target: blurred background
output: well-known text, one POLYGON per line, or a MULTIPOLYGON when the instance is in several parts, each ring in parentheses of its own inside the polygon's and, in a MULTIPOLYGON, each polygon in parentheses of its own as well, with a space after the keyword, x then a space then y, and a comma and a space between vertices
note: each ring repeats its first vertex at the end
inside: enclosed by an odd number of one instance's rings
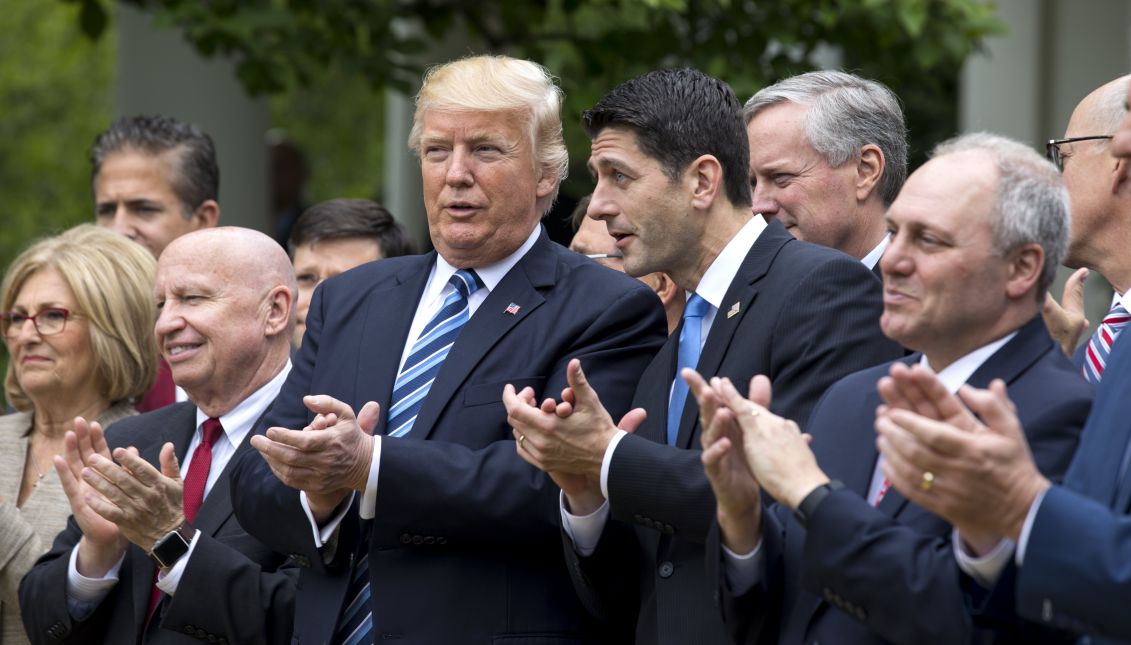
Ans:
MULTIPOLYGON (((559 207, 545 221, 559 241, 569 236, 563 217, 592 186, 584 165, 589 149, 578 115, 618 82, 657 67, 694 66, 731 83, 742 102, 763 85, 788 75, 820 67, 842 68, 888 83, 902 99, 907 113, 914 168, 936 142, 962 131, 987 129, 1026 141, 1043 152, 1045 140, 1061 136, 1073 105, 1091 89, 1131 69, 1131 3, 1121 0, 557 0, 544 1, 400 0, 0 0, 0 191, 0 267, 35 238, 93 218, 88 151, 94 137, 118 115, 159 112, 201 125, 217 144, 221 174, 222 224, 248 226, 273 234, 280 218, 333 196, 380 200, 427 245, 417 164, 406 146, 414 94, 423 70, 435 63, 471 53, 499 52, 537 60, 558 77, 567 97, 564 124, 572 162, 559 207)), ((1090 296, 1096 322, 1108 304, 1104 295, 1090 296)), ((1089 287, 1103 293, 1102 280, 1089 280, 1089 287)))

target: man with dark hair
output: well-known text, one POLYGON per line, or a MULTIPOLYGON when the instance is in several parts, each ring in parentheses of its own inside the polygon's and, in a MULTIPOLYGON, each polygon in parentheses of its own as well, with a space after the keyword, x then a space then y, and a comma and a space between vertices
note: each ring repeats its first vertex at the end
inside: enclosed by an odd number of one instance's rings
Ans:
POLYGON ((569 366, 570 388, 559 405, 548 399, 538 406, 532 391, 509 388, 503 393, 521 457, 550 474, 563 490, 561 513, 576 586, 590 609, 611 622, 634 622, 639 643, 716 643, 726 639, 704 565, 704 545, 715 514, 715 502, 696 449, 701 431, 697 406, 677 371, 686 365, 742 383, 759 373, 771 378, 779 395, 773 409, 804 423, 823 391, 842 375, 900 356, 902 350, 880 333, 881 285, 861 263, 830 249, 794 240, 779 223, 751 214, 747 146, 739 103, 726 83, 687 69, 654 71, 618 86, 582 117, 593 144, 589 167, 598 182, 587 215, 604 221, 624 256, 626 273, 636 276, 663 270, 689 294, 682 322, 639 380, 633 405, 648 412, 644 421, 636 409, 620 422, 631 434, 617 428, 576 361, 569 366))
POLYGON ((188 232, 217 225, 220 214, 218 202, 219 174, 213 142, 198 126, 163 116, 121 117, 96 138, 90 154, 97 224, 110 228, 142 244, 157 257, 170 241, 188 232))
POLYGON ((415 246, 405 230, 384 207, 373 201, 361 199, 334 199, 316 205, 306 210, 295 223, 288 242, 298 284, 297 323, 294 335, 294 346, 300 346, 305 330, 306 316, 314 290, 322 281, 366 262, 415 253, 415 246))
MULTIPOLYGON (((587 195, 580 200, 570 218, 575 233, 570 244, 570 249, 587 256, 600 264, 624 273, 623 256, 616 247, 616 240, 609 233, 603 221, 587 218, 586 214, 592 195, 587 195)), ((637 278, 652 289, 660 299, 664 307, 668 325, 669 334, 677 327, 681 319, 684 305, 686 301, 686 293, 664 272, 654 272, 637 278)))

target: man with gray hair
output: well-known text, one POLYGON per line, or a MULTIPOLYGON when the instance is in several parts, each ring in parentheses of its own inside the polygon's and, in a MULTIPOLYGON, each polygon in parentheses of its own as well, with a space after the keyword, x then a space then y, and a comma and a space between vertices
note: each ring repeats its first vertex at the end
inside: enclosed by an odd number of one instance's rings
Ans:
POLYGON ((753 212, 778 219, 795 238, 835 248, 861 261, 879 275, 878 262, 887 242, 884 213, 897 195, 907 175, 907 143, 903 114, 896 95, 883 84, 840 71, 815 71, 788 78, 758 91, 743 107, 750 147, 750 180, 753 193, 753 212))
POLYGON ((110 228, 142 244, 157 258, 173 239, 188 232, 217 225, 221 212, 218 204, 219 174, 213 143, 210 137, 197 126, 164 116, 121 117, 96 138, 90 154, 97 224, 110 228))
POLYGON ((433 253, 370 262, 326 281, 314 292, 306 318, 307 332, 291 374, 267 418, 268 434, 251 439, 257 450, 244 455, 234 475, 236 514, 249 532, 304 565, 296 601, 295 642, 532 643, 588 643, 599 639, 574 592, 561 548, 556 485, 519 457, 501 398, 506 383, 532 387, 539 396, 555 396, 567 386, 566 365, 575 358, 592 370, 615 414, 626 414, 638 378, 666 336, 659 299, 644 285, 551 242, 539 221, 552 204, 568 162, 560 122, 561 93, 541 65, 504 56, 475 56, 439 66, 428 72, 417 98, 410 146, 418 153, 433 253))
MULTIPOLYGON (((709 422, 703 460, 717 497, 722 556, 717 548, 709 561, 723 564, 720 582, 727 625, 745 642, 970 643, 973 627, 966 610, 948 524, 890 487, 884 460, 878 457, 873 430, 878 406, 909 408, 915 403, 894 393, 886 376, 920 370, 933 372, 950 392, 966 384, 982 387, 997 379, 1007 384, 1027 431, 1037 465, 1046 476, 1058 479, 1067 468, 1091 403, 1091 391, 1048 334, 1038 311, 1068 242, 1068 198, 1055 168, 1024 145, 994 135, 972 134, 939 145, 931 160, 913 174, 885 216, 893 238, 881 262, 885 287, 882 328, 886 336, 918 352, 895 362, 851 374, 830 388, 809 419, 810 447, 793 422, 770 413, 771 383, 760 375, 752 381, 749 399, 741 397, 731 383, 687 373, 709 422), (777 501, 764 506, 760 490, 777 501)), ((955 485, 926 471, 916 485, 922 492, 955 485)))

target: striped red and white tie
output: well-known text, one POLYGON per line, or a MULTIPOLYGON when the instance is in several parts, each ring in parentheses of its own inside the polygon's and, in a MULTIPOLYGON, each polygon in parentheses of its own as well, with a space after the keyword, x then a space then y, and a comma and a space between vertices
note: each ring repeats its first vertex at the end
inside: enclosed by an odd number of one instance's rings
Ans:
POLYGON ((1085 379, 1092 383, 1099 383, 1113 344, 1123 328, 1131 320, 1131 316, 1120 302, 1113 306, 1089 341, 1086 351, 1082 372, 1085 379))

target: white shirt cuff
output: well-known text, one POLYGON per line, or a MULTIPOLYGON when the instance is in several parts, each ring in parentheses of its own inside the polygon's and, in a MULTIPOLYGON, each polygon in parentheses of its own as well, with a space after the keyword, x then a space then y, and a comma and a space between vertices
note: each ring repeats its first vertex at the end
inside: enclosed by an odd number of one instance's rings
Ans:
POLYGON ((614 451, 618 444, 628 433, 618 429, 616 433, 612 438, 605 451, 602 462, 600 476, 600 487, 602 495, 608 500, 609 499, 608 484, 608 476, 611 462, 614 451))
POLYGON ((86 604, 90 603, 95 604, 100 602, 119 580, 118 574, 125 558, 125 554, 100 578, 89 578, 79 573, 77 569, 77 560, 79 547, 77 544, 71 551, 68 568, 66 594, 69 600, 86 604))
POLYGON ((762 574, 762 568, 764 557, 761 549, 762 541, 760 540, 754 549, 749 553, 741 555, 735 553, 725 545, 721 545, 723 553, 725 577, 728 588, 734 595, 742 595, 751 589, 760 581, 762 574))
POLYGON ((608 518, 610 508, 607 500, 593 513, 583 516, 574 515, 567 510, 564 492, 560 492, 560 509, 563 527, 566 533, 572 541, 575 552, 582 557, 588 557, 595 551, 608 518))
POLYGON ((329 540, 340 524, 351 505, 353 495, 349 496, 343 501, 338 510, 323 527, 319 527, 310 508, 306 493, 300 490, 300 503, 309 522, 312 530, 313 540, 316 548, 321 549, 329 540))
POLYGON ((1003 539, 988 553, 980 557, 976 556, 969 552, 957 529, 953 529, 952 534, 952 544, 958 566, 965 573, 972 578, 982 587, 988 589, 993 587, 1014 553, 1016 545, 1012 540, 1003 539))
POLYGON ((1019 568, 1022 565, 1032 527, 1040 507, 1048 490, 1048 488, 1037 496, 1031 506, 1027 515, 1020 534, 1016 552, 1016 563, 1019 568))
POLYGON ((175 594, 181 577, 182 577, 196 545, 200 538, 200 531, 195 529, 193 538, 190 542, 188 551, 163 575, 159 570, 156 586, 165 593, 171 596, 175 594))
POLYGON ((362 519, 373 519, 375 515, 375 508, 380 462, 382 443, 382 435, 374 435, 373 450, 370 469, 365 490, 362 496, 359 512, 362 519))

